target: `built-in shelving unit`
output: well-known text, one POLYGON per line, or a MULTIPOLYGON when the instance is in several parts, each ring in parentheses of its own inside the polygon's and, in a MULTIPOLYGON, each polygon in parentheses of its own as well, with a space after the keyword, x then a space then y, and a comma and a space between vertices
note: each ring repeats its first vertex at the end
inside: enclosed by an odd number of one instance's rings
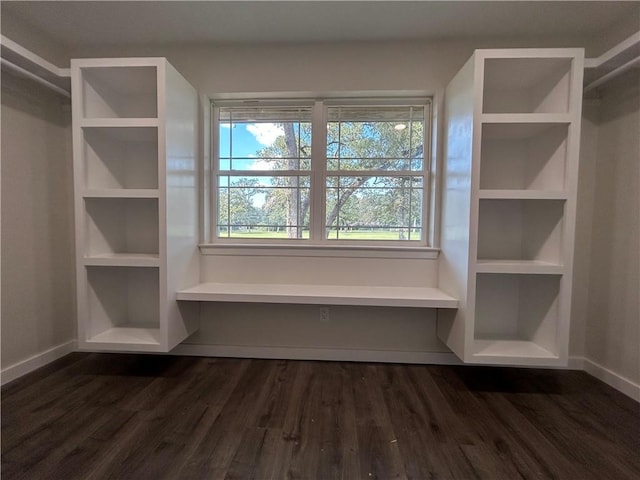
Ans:
POLYGON ((445 99, 446 155, 444 172, 443 233, 440 266, 440 289, 460 300, 460 309, 439 316, 438 335, 464 362, 489 364, 562 365, 567 363, 579 138, 584 54, 581 49, 518 49, 514 50, 478 50, 448 86, 445 99))
POLYGON ((195 331, 197 319, 187 306, 178 306, 175 296, 177 290, 196 284, 199 279, 197 244, 197 167, 196 156, 198 99, 196 92, 164 58, 135 58, 131 59, 85 59, 72 61, 73 118, 76 224, 79 347, 86 350, 167 351, 195 331))

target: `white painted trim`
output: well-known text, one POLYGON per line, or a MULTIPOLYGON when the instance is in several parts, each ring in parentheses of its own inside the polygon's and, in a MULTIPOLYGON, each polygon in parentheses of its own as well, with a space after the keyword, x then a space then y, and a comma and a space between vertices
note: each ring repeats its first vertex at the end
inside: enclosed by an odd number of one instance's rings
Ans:
POLYGON ((280 245, 274 244, 269 245, 217 243, 218 244, 203 244, 199 245, 201 254, 206 255, 251 256, 332 257, 369 258, 385 258, 438 259, 439 249, 428 247, 392 246, 335 245, 316 245, 310 244, 298 245, 284 244, 280 245))
POLYGON ((571 356, 573 357, 569 357, 567 366, 566 368, 570 370, 584 370, 584 357, 583 357, 571 356))
POLYGON ((640 403, 640 384, 636 383, 613 371, 587 358, 583 358, 583 370, 636 401, 640 403))
MULTIPOLYGON (((448 352, 425 352, 318 348, 292 347, 240 346, 187 344, 183 343, 175 347, 169 354, 175 355, 222 357, 303 360, 372 362, 391 363, 449 365, 464 365, 455 354, 448 352)), ((570 357, 566 369, 571 370, 582 370, 600 380, 636 401, 640 402, 640 385, 585 357, 570 357)), ((75 340, 71 340, 1 370, 1 384, 4 385, 77 350, 75 340)), ((566 367, 550 367, 560 369, 566 367)))
POLYGON ((246 346, 209 345, 187 344, 183 343, 175 347, 169 354, 177 355, 223 357, 276 359, 305 360, 370 362, 418 364, 453 365, 462 365, 461 361, 452 352, 427 352, 405 351, 371 350, 324 348, 287 347, 246 346))
POLYGON ((72 340, 59 345, 2 369, 1 374, 1 385, 4 385, 35 370, 48 364, 76 350, 76 340, 72 340))

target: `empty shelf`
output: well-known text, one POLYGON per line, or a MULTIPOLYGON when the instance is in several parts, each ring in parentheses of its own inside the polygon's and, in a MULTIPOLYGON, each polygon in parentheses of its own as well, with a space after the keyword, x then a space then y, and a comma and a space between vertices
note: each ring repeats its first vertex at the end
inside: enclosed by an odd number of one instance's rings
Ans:
POLYGON ((119 327, 114 327, 91 337, 86 341, 89 343, 118 344, 152 345, 160 345, 160 328, 119 327))
POLYGON ((413 307, 444 308, 458 308, 458 300, 436 288, 420 287, 380 287, 329 285, 295 285, 273 284, 243 284, 205 283, 177 292, 177 300, 199 301, 242 302, 345 305, 380 306, 413 307))
POLYGON ((497 273, 530 274, 563 274, 564 270, 563 265, 555 263, 532 260, 478 260, 476 266, 476 273, 497 273))
POLYGON ((159 255, 155 254, 122 254, 110 253, 108 254, 101 254, 85 257, 84 262, 85 266, 120 266, 143 267, 159 267, 159 255))

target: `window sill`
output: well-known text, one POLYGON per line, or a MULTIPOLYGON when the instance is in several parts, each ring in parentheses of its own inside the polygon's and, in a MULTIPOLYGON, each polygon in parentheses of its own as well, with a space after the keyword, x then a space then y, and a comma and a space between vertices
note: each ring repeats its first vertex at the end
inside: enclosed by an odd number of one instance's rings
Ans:
POLYGON ((439 249, 431 247, 395 246, 331 245, 293 245, 289 244, 285 245, 278 244, 268 245, 244 244, 235 243, 231 244, 199 244, 201 254, 206 255, 229 256, 277 256, 300 257, 336 257, 369 258, 416 259, 438 259, 439 249))

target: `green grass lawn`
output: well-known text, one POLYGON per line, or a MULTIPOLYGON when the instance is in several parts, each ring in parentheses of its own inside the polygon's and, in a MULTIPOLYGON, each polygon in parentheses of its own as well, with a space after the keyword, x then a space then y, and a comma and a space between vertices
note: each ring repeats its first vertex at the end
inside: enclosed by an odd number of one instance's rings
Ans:
MULTIPOLYGON (((398 240, 398 232, 388 231, 341 231, 338 239, 345 240, 398 240)), ((231 237, 236 238, 245 238, 250 239, 254 238, 275 239, 286 239, 286 232, 282 231, 278 232, 259 230, 250 230, 252 231, 234 232, 231 233, 231 237)), ((331 231, 328 239, 336 239, 336 231, 331 231)), ((309 238, 309 231, 303 231, 303 238, 309 238)), ((413 238, 414 240, 418 240, 418 238, 413 238)))

